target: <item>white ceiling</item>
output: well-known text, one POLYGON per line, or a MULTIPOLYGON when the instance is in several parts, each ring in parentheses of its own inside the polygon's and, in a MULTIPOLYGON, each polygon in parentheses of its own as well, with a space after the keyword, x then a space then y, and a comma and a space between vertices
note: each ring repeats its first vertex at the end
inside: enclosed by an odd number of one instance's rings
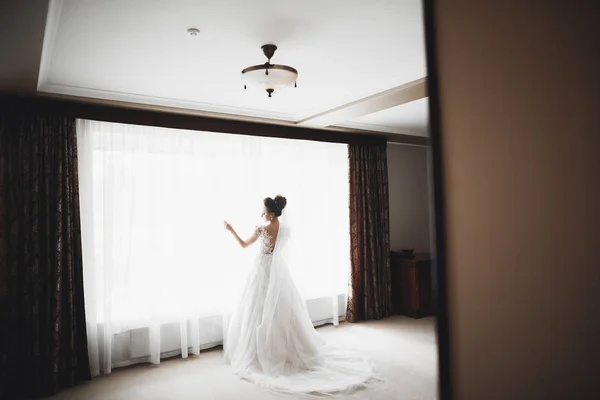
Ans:
MULTIPOLYGON (((258 1, 238 0, 51 0, 46 28, 38 88, 42 92, 180 108, 247 117, 255 117, 295 123, 425 77, 426 71, 421 0, 262 0, 258 1), (298 88, 274 94, 273 98, 243 89, 239 74, 244 67, 266 62, 260 46, 271 42, 279 47, 271 62, 293 66, 299 71, 298 88), (192 27, 200 29, 200 36, 190 38, 185 32, 192 27)), ((352 120, 348 125, 363 123, 384 131, 403 126, 414 127, 423 122, 423 102, 417 101, 352 120)))
POLYGON ((428 98, 424 98, 414 101, 356 118, 342 125, 359 129, 379 131, 393 133, 398 133, 421 136, 428 136, 429 116, 429 109, 428 98))

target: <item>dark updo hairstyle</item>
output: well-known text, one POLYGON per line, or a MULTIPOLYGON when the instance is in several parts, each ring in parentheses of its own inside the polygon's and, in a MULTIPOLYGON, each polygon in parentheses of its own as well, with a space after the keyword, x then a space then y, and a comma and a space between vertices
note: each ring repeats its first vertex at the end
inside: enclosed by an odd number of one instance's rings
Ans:
POLYGON ((287 199, 281 195, 277 195, 274 199, 270 197, 264 198, 264 205, 268 211, 274 214, 278 217, 282 215, 282 212, 285 208, 287 204, 287 199))

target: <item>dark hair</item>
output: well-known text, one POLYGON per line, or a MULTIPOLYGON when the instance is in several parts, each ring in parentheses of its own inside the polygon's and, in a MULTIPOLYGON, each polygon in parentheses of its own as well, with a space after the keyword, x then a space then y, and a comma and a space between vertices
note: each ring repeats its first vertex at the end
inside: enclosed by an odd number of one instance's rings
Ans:
POLYGON ((274 214, 278 217, 282 215, 282 212, 285 208, 287 204, 287 199, 281 195, 277 195, 274 199, 270 197, 264 198, 264 205, 268 211, 274 214))

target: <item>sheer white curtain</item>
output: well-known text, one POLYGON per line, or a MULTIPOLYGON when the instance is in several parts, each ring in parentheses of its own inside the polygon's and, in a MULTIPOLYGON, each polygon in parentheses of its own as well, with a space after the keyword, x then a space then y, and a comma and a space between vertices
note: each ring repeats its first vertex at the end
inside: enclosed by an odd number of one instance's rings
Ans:
POLYGON ((177 130, 80 120, 78 126, 79 167, 85 290, 90 360, 93 374, 109 373, 112 368, 142 362, 159 363, 161 358, 177 355, 199 354, 200 350, 220 344, 222 340, 222 314, 234 304, 249 265, 251 251, 239 249, 222 226, 222 220, 228 220, 242 236, 247 236, 260 221, 263 197, 281 194, 289 198, 284 217, 293 230, 293 259, 289 261, 296 282, 306 301, 314 323, 334 321, 344 313, 349 266, 348 166, 346 145, 177 130))

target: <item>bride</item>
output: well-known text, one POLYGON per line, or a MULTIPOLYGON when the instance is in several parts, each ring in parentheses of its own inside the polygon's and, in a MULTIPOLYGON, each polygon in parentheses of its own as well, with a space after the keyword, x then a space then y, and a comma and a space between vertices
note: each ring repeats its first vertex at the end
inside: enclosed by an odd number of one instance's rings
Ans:
POLYGON ((242 240, 230 224, 224 222, 225 227, 244 249, 259 241, 260 249, 251 271, 237 309, 231 317, 225 334, 224 345, 224 358, 241 378, 254 382, 276 392, 292 394, 327 394, 365 386, 376 379, 374 369, 370 362, 357 354, 328 345, 314 328, 303 299, 297 289, 286 265, 286 251, 291 237, 289 228, 279 220, 288 201, 279 195, 274 198, 265 198, 262 216, 266 224, 255 228, 253 235, 247 240, 242 240))

